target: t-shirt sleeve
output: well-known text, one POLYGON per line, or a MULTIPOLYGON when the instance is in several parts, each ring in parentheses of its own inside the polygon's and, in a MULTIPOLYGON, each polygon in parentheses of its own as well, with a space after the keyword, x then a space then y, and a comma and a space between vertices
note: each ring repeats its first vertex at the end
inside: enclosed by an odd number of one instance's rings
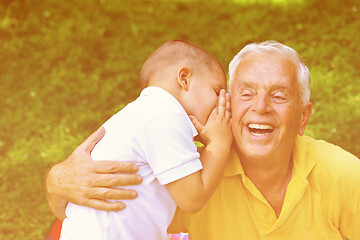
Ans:
POLYGON ((184 115, 175 113, 164 114, 157 117, 144 124, 136 133, 134 136, 134 143, 146 158, 154 174, 160 183, 164 185, 187 176, 200 170, 202 167, 197 150, 196 146, 193 141, 193 131, 184 115))

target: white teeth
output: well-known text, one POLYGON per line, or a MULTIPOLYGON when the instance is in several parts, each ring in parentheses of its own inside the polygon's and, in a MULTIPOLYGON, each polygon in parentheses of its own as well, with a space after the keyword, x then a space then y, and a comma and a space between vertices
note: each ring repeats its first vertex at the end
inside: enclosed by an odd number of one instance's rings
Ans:
POLYGON ((249 128, 256 129, 272 129, 274 128, 270 125, 264 124, 258 124, 252 123, 248 125, 249 128))
POLYGON ((252 135, 257 136, 263 136, 267 134, 265 134, 255 133, 251 133, 252 135))

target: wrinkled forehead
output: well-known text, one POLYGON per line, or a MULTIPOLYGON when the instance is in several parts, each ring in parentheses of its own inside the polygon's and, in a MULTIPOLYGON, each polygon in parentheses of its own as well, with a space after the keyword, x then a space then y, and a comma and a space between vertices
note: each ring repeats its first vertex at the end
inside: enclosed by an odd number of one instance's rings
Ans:
POLYGON ((279 54, 262 52, 263 53, 255 53, 247 54, 240 62, 236 68, 235 73, 231 80, 229 88, 230 91, 236 90, 239 86, 248 85, 262 85, 266 86, 277 85, 286 86, 290 88, 297 87, 296 83, 297 81, 297 69, 295 64, 287 57, 279 54))

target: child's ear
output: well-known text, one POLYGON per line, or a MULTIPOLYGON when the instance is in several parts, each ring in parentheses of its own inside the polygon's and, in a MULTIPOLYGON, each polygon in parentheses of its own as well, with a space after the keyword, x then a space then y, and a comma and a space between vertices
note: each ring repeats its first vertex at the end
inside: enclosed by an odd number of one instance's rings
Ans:
POLYGON ((176 78, 177 78, 177 81, 181 88, 185 90, 186 91, 188 90, 190 83, 191 69, 187 67, 183 67, 178 70, 176 78))

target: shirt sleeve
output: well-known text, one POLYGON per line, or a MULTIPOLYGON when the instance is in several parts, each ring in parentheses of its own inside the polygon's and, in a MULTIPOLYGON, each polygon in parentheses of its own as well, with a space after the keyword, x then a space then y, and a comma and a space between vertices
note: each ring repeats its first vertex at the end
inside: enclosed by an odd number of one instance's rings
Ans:
POLYGON ((199 158, 200 156, 193 141, 193 131, 188 121, 183 114, 173 113, 169 114, 163 114, 151 120, 138 129, 134 137, 134 143, 146 158, 154 174, 161 184, 164 185, 187 176, 200 170, 202 166, 199 158))
POLYGON ((340 206, 341 206, 340 213, 340 231, 343 236, 350 240, 360 239, 360 175, 360 160, 355 157, 343 161, 347 165, 346 172, 342 172, 341 180, 339 182, 339 188, 341 189, 340 196, 341 201, 340 206))

